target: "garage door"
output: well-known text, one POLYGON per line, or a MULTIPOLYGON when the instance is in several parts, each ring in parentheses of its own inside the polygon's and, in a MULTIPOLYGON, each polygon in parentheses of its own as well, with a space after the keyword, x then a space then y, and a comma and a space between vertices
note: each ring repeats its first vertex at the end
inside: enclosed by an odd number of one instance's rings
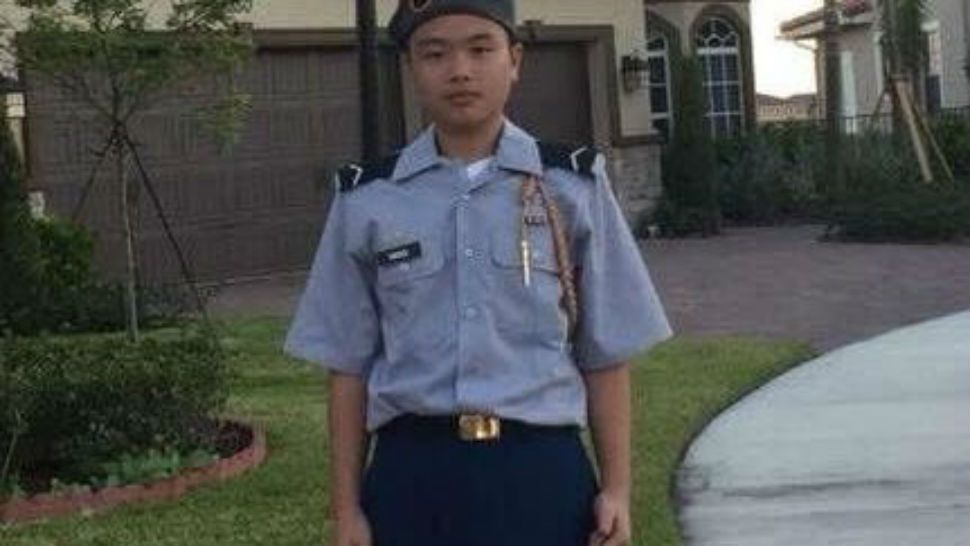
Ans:
MULTIPOLYGON (((240 86, 252 96, 253 108, 238 145, 223 154, 202 130, 192 107, 204 104, 215 90, 210 84, 188 85, 163 99, 137 123, 135 132, 148 167, 177 236, 199 279, 220 280, 306 269, 322 225, 334 167, 359 155, 360 142, 357 58, 352 49, 301 47, 260 50, 241 76, 240 86)), ((29 164, 32 188, 45 190, 49 209, 68 216, 80 199, 84 182, 95 161, 93 152, 105 131, 94 123, 94 117, 55 89, 33 78, 27 78, 29 164)), ((100 176, 84 207, 82 219, 98 236, 97 263, 108 277, 118 278, 123 269, 117 190, 109 176, 100 176)), ((161 229, 146 195, 140 199, 141 234, 138 246, 144 281, 172 281, 180 278, 177 260, 161 229)), ((402 132, 399 100, 387 100, 387 143, 399 146, 402 132)), ((394 57, 387 56, 383 73, 393 88, 398 79, 394 57)))
POLYGON ((587 63, 587 46, 583 43, 530 43, 526 47, 520 82, 514 91, 508 112, 511 119, 524 128, 546 140, 556 140, 574 143, 588 143, 593 142, 590 97, 590 81, 587 63))

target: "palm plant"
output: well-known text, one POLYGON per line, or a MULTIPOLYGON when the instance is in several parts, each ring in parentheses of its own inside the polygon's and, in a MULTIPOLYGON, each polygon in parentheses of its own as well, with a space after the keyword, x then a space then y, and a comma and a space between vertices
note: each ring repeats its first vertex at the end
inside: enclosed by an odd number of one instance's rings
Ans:
POLYGON ((949 165, 933 135, 920 104, 914 100, 914 82, 918 82, 926 64, 928 51, 923 26, 929 11, 928 0, 881 0, 882 48, 890 53, 886 58, 886 72, 891 83, 886 90, 893 100, 893 113, 897 120, 897 127, 906 127, 925 182, 933 182, 934 176, 931 153, 935 156, 936 162, 947 180, 954 180, 949 165))
POLYGON ((916 81, 927 60, 927 53, 923 25, 929 12, 926 0, 883 0, 882 23, 884 31, 882 40, 884 49, 891 52, 888 58, 890 65, 890 73, 905 75, 912 81, 916 81))

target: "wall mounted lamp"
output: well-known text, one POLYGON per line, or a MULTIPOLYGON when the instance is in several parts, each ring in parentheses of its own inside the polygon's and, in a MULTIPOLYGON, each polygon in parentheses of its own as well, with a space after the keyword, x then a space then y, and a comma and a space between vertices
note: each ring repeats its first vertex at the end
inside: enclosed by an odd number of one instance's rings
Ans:
POLYGON ((629 93, 645 88, 648 84, 650 68, 648 61, 638 50, 632 53, 621 57, 621 66, 620 70, 624 90, 629 93))

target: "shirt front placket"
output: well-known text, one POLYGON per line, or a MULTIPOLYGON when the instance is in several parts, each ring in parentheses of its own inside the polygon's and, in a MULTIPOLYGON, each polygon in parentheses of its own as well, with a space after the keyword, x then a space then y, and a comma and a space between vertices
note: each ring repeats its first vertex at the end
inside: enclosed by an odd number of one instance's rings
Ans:
POLYGON ((460 186, 455 201, 455 253, 458 257, 456 271, 456 297, 459 317, 457 346, 458 356, 455 391, 457 404, 461 410, 487 412, 495 408, 488 407, 490 400, 481 380, 487 372, 485 358, 487 354, 487 308, 485 300, 487 294, 485 279, 488 256, 485 201, 482 188, 501 177, 501 173, 491 165, 472 181, 464 168, 458 165, 456 176, 460 186))

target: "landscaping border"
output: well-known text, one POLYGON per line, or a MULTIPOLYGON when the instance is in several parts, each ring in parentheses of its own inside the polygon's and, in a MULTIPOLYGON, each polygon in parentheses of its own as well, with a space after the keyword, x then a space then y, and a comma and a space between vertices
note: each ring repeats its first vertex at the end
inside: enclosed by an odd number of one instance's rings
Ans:
POLYGON ((65 516, 81 513, 99 513, 124 505, 177 500, 192 490, 204 485, 223 482, 257 467, 265 460, 267 453, 264 430, 257 426, 252 426, 234 421, 224 421, 223 426, 235 427, 239 433, 248 435, 248 445, 231 456, 221 459, 206 467, 186 470, 175 476, 146 483, 104 488, 94 491, 55 493, 43 493, 20 499, 12 499, 0 504, 0 523, 18 523, 65 516))

